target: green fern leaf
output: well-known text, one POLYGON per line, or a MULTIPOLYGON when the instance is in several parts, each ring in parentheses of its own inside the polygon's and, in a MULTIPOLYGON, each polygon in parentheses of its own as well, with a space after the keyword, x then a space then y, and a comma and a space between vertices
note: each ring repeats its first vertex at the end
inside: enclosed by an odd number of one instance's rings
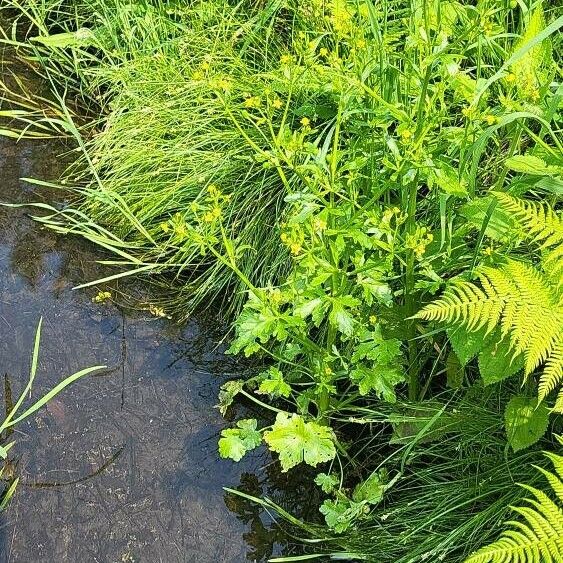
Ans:
MULTIPOLYGON (((531 240, 539 244, 543 254, 540 269, 529 264, 510 259, 501 268, 483 267, 478 273, 480 284, 464 281, 454 281, 441 298, 423 308, 415 317, 464 327, 471 332, 484 331, 484 336, 489 335, 498 325, 502 339, 509 338, 512 360, 524 355, 524 375, 528 376, 544 363, 546 368, 540 378, 538 395, 540 401, 557 388, 563 379, 563 219, 548 204, 521 200, 503 193, 496 193, 499 202, 531 240)), ((554 411, 563 412, 563 396, 559 394, 554 411)))
POLYGON ((540 379, 539 386, 539 398, 541 402, 559 383, 563 378, 563 340, 560 339, 552 351, 548 359, 543 373, 540 379))
POLYGON ((468 558, 465 563, 563 563, 563 480, 563 457, 552 453, 546 453, 546 457, 552 461, 555 469, 555 473, 539 468, 548 481, 556 497, 555 501, 543 491, 527 485, 521 486, 531 493, 531 497, 525 499, 527 506, 511 507, 513 511, 520 515, 523 519, 506 522, 509 527, 497 541, 477 551, 468 558))
POLYGON ((494 192, 495 197, 498 199, 504 209, 521 225, 523 231, 535 242, 541 243, 543 248, 551 247, 563 244, 563 220, 562 216, 553 210, 547 203, 543 203, 515 198, 503 192, 494 192))

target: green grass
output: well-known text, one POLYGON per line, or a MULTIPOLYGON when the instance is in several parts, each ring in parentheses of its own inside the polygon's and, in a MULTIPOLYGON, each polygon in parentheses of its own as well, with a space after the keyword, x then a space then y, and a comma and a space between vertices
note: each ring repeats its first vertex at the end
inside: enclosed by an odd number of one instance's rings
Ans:
MULTIPOLYGON (((256 161, 253 149, 242 137, 267 149, 269 140, 253 127, 245 126, 240 132, 227 111, 240 112, 241 103, 251 93, 265 104, 268 97, 285 95, 285 84, 273 85, 269 70, 277 67, 285 46, 276 36, 262 36, 272 26, 288 23, 272 9, 270 16, 220 2, 176 10, 167 3, 151 2, 132 8, 129 3, 90 1, 84 11, 79 3, 74 18, 68 2, 26 3, 35 25, 32 32, 47 36, 50 22, 65 30, 92 28, 96 31, 87 42, 91 47, 76 45, 71 54, 56 46, 53 54, 39 42, 30 42, 35 50, 30 56, 53 84, 60 103, 61 123, 51 121, 57 129, 68 129, 85 151, 62 181, 79 195, 80 206, 53 217, 52 225, 89 238, 118 254, 119 265, 134 271, 164 272, 176 278, 177 302, 170 307, 186 316, 199 304, 220 300, 227 310, 237 310, 244 299, 235 275, 198 244, 186 239, 185 230, 194 220, 194 212, 210 185, 216 185, 232 198, 226 219, 229 231, 254 250, 241 268, 258 286, 278 280, 286 265, 286 251, 278 244, 278 223, 283 214, 283 200, 293 179, 281 182, 277 172, 256 161), (75 125, 76 102, 101 115, 81 128, 75 125)), ((276 112, 288 122, 295 118, 292 109, 276 112)), ((298 92, 292 99, 299 107, 309 96, 298 92)))

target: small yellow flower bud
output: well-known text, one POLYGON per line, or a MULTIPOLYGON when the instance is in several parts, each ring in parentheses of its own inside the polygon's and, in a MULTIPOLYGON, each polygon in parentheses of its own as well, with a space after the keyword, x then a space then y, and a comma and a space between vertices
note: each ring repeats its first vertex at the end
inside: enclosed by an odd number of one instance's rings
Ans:
POLYGON ((301 252, 302 248, 300 244, 296 242, 295 242, 290 245, 291 254, 292 253, 293 255, 297 255, 301 252))

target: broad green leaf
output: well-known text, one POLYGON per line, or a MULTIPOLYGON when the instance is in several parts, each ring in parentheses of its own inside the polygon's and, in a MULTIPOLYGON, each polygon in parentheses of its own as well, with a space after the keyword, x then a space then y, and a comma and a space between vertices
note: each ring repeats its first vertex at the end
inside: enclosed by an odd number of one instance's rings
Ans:
POLYGON ((332 430, 328 427, 312 422, 306 422, 301 415, 282 412, 277 415, 276 420, 271 431, 264 432, 264 439, 269 446, 271 450, 279 454, 279 458, 284 472, 304 461, 308 464, 314 466, 333 459, 336 454, 332 430))
POLYGON ((249 451, 259 446, 263 440, 260 432, 256 430, 258 422, 254 419, 244 419, 237 422, 237 428, 226 429, 221 432, 221 437, 219 441, 219 453, 222 458, 229 458, 237 462, 249 451))
POLYGON ((91 46, 95 44, 95 36, 91 29, 85 28, 81 28, 76 31, 56 34, 48 36, 40 36, 32 37, 31 40, 47 47, 56 48, 63 48, 79 46, 91 46))
POLYGON ((316 310, 322 307, 324 301, 319 297, 299 303, 295 308, 294 311, 295 314, 303 319, 305 319, 311 315, 313 315, 316 310))
POLYGON ((274 397, 289 397, 291 393, 291 386, 285 382, 282 371, 275 367, 270 367, 267 373, 268 377, 261 382, 257 393, 264 394, 268 394, 274 397))
POLYGON ((314 483, 320 486, 323 492, 328 493, 333 492, 339 483, 339 479, 334 475, 330 475, 323 473, 319 473, 315 478, 314 483))
POLYGON ((405 375, 402 369, 399 367, 385 365, 370 367, 361 364, 351 371, 350 376, 351 380, 358 384, 359 390, 361 395, 366 395, 371 392, 375 392, 377 396, 390 403, 396 402, 395 386, 405 381, 405 375))
POLYGON ((475 332, 468 331, 463 327, 457 327, 453 328, 449 328, 446 332, 453 349, 460 362, 461 366, 463 367, 477 355, 484 346, 486 328, 485 327, 475 332))
POLYGON ((535 183, 534 187, 538 189, 544 190, 555 195, 559 196, 563 195, 563 180, 553 177, 545 177, 535 183))
POLYGON ((468 184, 464 178, 459 178, 458 171, 451 165, 445 162, 437 161, 429 168, 428 175, 428 183, 429 187, 433 187, 435 185, 442 191, 447 194, 459 197, 463 197, 467 196, 468 192, 467 188, 468 184))
POLYGON ((478 229, 481 229, 486 220, 486 225, 484 235, 494 240, 504 240, 508 237, 517 235, 520 230, 519 224, 514 220, 510 214, 499 205, 495 204, 491 214, 491 203, 495 203, 495 199, 491 196, 475 199, 461 207, 460 214, 478 229))
POLYGON ((240 314, 235 326, 236 332, 236 336, 231 345, 228 352, 232 354, 237 354, 242 350, 247 358, 261 348, 257 345, 257 341, 263 344, 267 342, 272 336, 276 326, 276 320, 275 316, 266 314, 263 310, 256 310, 246 307, 240 314))
POLYGON ((352 361, 355 362, 366 359, 382 364, 400 363, 401 351, 401 341, 395 338, 389 339, 384 339, 382 335, 379 326, 373 331, 368 331, 361 335, 361 341, 356 347, 352 355, 352 361))
POLYGON ((510 341, 507 337, 499 342, 500 330, 496 330, 493 337, 480 353, 478 359, 479 368, 481 376, 485 385, 488 385, 499 382, 515 374, 524 367, 524 356, 521 354, 513 359, 513 351, 510 346, 510 341))
POLYGON ((560 174, 563 172, 563 168, 549 165, 542 159, 533 155, 515 155, 515 156, 508 158, 505 163, 506 167, 514 171, 527 174, 545 176, 543 175, 560 174))
POLYGON ((329 320, 330 324, 337 328, 340 332, 347 336, 352 336, 355 325, 355 321, 349 309, 358 305, 359 305, 359 301, 351 296, 345 296, 341 297, 336 297, 331 299, 332 306, 329 315, 329 320))
POLYGON ((219 403, 218 407, 222 415, 225 415, 228 408, 233 402, 235 397, 241 392, 244 387, 245 382, 242 380, 231 380, 233 381, 228 381, 221 386, 219 393, 219 403))
POLYGON ((509 402, 505 411, 505 425, 508 441, 514 452, 524 449, 532 445, 541 439, 547 429, 549 417, 549 409, 543 404, 538 404, 538 399, 534 397, 514 396, 509 402))
POLYGON ((356 502, 365 502, 371 504, 377 504, 382 500, 386 489, 386 483, 387 471, 382 471, 373 473, 364 481, 356 486, 353 493, 353 500, 356 502))
POLYGON ((257 298, 252 298, 245 306, 235 323, 236 336, 228 350, 229 354, 237 354, 242 351, 247 357, 260 350, 260 344, 265 344, 272 339, 283 341, 287 336, 287 330, 291 327, 298 327, 304 324, 304 320, 286 313, 281 313, 257 298))
POLYGON ((331 529, 338 533, 342 533, 346 531, 354 520, 363 513, 364 503, 357 503, 353 502, 348 499, 340 499, 336 500, 325 500, 322 504, 319 510, 324 515, 327 526, 331 529))

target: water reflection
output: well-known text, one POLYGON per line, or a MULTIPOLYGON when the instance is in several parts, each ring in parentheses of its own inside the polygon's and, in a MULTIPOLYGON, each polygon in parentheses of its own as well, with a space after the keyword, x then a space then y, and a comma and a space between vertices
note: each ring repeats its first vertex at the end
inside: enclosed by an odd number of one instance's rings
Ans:
MULTIPOLYGON (((303 510, 311 499, 295 483, 282 482, 265 452, 259 451, 238 465, 217 458, 216 439, 225 422, 214 407, 220 383, 243 368, 222 354, 222 329, 200 319, 181 327, 143 312, 128 311, 112 303, 95 304, 90 300, 95 291, 72 291, 73 285, 99 276, 93 254, 75 239, 61 239, 30 221, 24 209, 0 209, 0 366, 9 376, 15 397, 26 382, 34 330, 40 316, 44 317, 43 338, 34 397, 40 396, 65 375, 89 365, 104 363, 109 367, 105 373, 81 380, 14 432, 16 469, 23 482, 0 528, 0 563, 69 561, 116 562, 217 562, 262 561, 273 554, 293 551, 270 520, 255 506, 225 497, 222 487, 238 485, 251 492, 268 492, 303 510)), ((57 160, 48 143, 20 144, 0 140, 1 200, 24 201, 42 196, 18 181, 22 173, 44 179, 54 175, 53 164, 57 160)), ((112 290, 126 293, 131 289, 121 286, 112 290)))

